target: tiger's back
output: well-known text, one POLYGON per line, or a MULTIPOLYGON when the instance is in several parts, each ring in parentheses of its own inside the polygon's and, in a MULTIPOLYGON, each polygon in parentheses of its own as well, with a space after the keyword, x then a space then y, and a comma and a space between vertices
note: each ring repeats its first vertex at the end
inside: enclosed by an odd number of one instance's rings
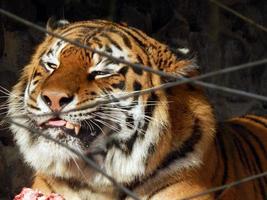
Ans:
MULTIPOLYGON (((54 192, 62 194, 67 200, 106 199, 131 199, 126 194, 122 193, 103 176, 95 171, 76 155, 22 126, 31 127, 69 146, 77 151, 89 155, 108 174, 121 184, 135 192, 142 199, 179 199, 200 193, 210 188, 235 181, 241 178, 266 170, 266 140, 267 134, 266 119, 254 116, 238 118, 217 126, 211 105, 200 87, 188 83, 163 90, 159 90, 125 99, 120 99, 120 95, 131 94, 167 83, 171 80, 107 58, 89 50, 81 48, 58 39, 48 36, 38 47, 30 63, 25 67, 20 80, 14 88, 10 97, 9 114, 11 118, 18 113, 25 114, 26 118, 15 118, 16 124, 10 125, 25 160, 37 171, 33 187, 47 193, 54 192), (111 104, 98 104, 97 102, 113 100, 111 104), (101 149, 101 153, 91 154, 101 149)), ((137 29, 105 21, 97 20, 80 22, 59 27, 55 33, 129 62, 142 64, 161 71, 181 77, 193 77, 199 74, 196 62, 183 52, 180 57, 176 55, 165 45, 149 37, 137 29)), ((260 200, 266 198, 266 177, 236 187, 202 196, 197 199, 238 199, 243 198, 260 200)))
MULTIPOLYGON (((246 116, 234 118, 224 123, 220 123, 216 136, 215 147, 217 152, 220 156, 216 160, 214 164, 215 166, 215 171, 213 176, 214 185, 218 186, 233 182, 245 178, 265 172, 267 169, 267 154, 266 150, 267 144, 267 118, 262 116, 246 115, 246 116)), ((215 193, 216 196, 220 196, 220 199, 237 199, 242 197, 242 199, 266 199, 267 195, 266 191, 267 185, 267 179, 265 175, 264 177, 243 183, 232 188, 220 191, 215 193)))
POLYGON ((246 178, 263 173, 267 171, 267 156, 266 152, 267 142, 267 118, 263 116, 247 115, 246 116, 234 118, 225 122, 218 123, 216 130, 216 134, 215 138, 207 151, 208 152, 203 159, 203 163, 201 167, 195 169, 188 173, 184 171, 183 176, 188 177, 181 180, 178 180, 170 185, 166 183, 162 185, 158 183, 155 185, 149 186, 149 182, 141 186, 146 187, 149 192, 148 199, 192 199, 207 199, 236 200, 241 199, 248 200, 252 199, 265 200, 267 196, 266 190, 267 186, 267 181, 266 174, 260 177, 242 182, 246 178), (232 183, 241 181, 235 185, 231 185, 232 183), (218 187, 228 185, 228 187, 220 188, 218 187), (215 189, 214 191, 206 192, 211 189, 215 189))

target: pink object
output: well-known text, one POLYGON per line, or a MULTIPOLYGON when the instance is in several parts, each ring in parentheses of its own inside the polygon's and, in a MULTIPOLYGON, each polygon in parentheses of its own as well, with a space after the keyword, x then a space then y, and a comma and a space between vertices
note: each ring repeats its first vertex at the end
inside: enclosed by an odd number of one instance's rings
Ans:
POLYGON ((47 122, 49 123, 47 124, 54 126, 64 126, 67 122, 64 120, 51 120, 47 122))
POLYGON ((20 194, 16 195, 13 200, 64 200, 64 199, 61 195, 53 193, 52 193, 48 196, 46 196, 42 193, 39 191, 28 188, 23 188, 20 194))

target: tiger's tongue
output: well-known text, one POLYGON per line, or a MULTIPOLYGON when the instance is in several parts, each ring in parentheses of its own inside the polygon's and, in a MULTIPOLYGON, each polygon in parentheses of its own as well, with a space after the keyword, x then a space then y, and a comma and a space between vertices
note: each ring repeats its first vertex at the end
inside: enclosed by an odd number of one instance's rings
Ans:
POLYGON ((52 120, 48 121, 48 124, 54 126, 65 126, 66 123, 68 123, 64 120, 52 120))

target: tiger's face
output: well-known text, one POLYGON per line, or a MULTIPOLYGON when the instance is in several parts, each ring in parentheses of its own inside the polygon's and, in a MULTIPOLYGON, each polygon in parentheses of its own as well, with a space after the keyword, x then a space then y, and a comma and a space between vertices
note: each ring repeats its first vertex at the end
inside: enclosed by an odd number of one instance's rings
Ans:
MULTIPOLYGON (((148 128, 148 124, 152 117, 152 113, 158 97, 154 95, 135 96, 127 99, 113 101, 108 104, 97 104, 104 100, 116 99, 123 95, 130 94, 153 86, 151 82, 151 76, 146 72, 133 69, 124 64, 118 63, 94 53, 67 43, 59 39, 48 37, 38 49, 31 64, 27 68, 27 74, 25 78, 23 88, 19 88, 21 98, 19 102, 21 111, 26 114, 26 118, 20 119, 20 123, 26 126, 31 127, 69 146, 82 153, 90 153, 100 149, 104 150, 124 140, 125 144, 121 145, 122 151, 132 152, 132 141, 138 134, 143 135, 148 128)), ((63 147, 36 134, 22 128, 15 127, 16 131, 23 132, 15 135, 17 141, 25 154, 26 160, 38 170, 41 169, 45 171, 50 167, 52 173, 61 174, 62 166, 78 158, 63 147), (57 166, 51 168, 51 164, 57 166)), ((85 26, 71 36, 71 39, 119 58, 135 63, 147 64, 150 58, 140 56, 140 51, 145 51, 136 44, 131 42, 125 35, 119 35, 111 28, 97 32, 94 28, 81 35, 80 31, 88 28, 85 26)), ((17 113, 13 106, 9 112, 17 113)), ((102 26, 96 22, 96 26, 102 26)), ((68 38, 68 32, 64 35, 68 38)), ((11 100, 11 105, 15 101, 11 100)))
MULTIPOLYGON (((21 80, 14 88, 10 97, 9 115, 22 127, 15 124, 11 125, 16 140, 27 162, 39 172, 65 178, 77 178, 86 177, 89 182, 100 183, 107 182, 102 176, 96 173, 77 156, 58 144, 43 137, 35 132, 40 132, 51 137, 83 154, 89 155, 100 150, 101 153, 92 157, 106 172, 121 182, 129 182, 155 168, 147 166, 148 162, 159 163, 164 154, 154 152, 158 144, 165 141, 164 151, 170 151, 172 147, 171 141, 170 118, 170 109, 168 105, 168 99, 165 91, 159 91, 148 94, 138 95, 120 100, 121 96, 130 94, 162 84, 163 80, 159 76, 116 62, 85 49, 80 48, 56 38, 48 36, 38 48, 31 61, 24 69, 21 80), (21 113, 24 117, 12 117, 21 113), (111 99, 111 103, 101 103, 111 99), (150 158, 152 154, 159 159, 150 158), (160 136, 164 134, 165 140, 160 136)), ((178 74, 188 73, 193 65, 189 60, 178 60, 165 46, 134 29, 104 21, 87 22, 75 23, 56 30, 57 34, 113 56, 134 63, 139 63, 156 69, 178 74)), ((179 127, 172 126, 178 130, 185 129, 186 125, 181 122, 179 127)), ((185 133, 174 137, 188 137, 185 133)), ((186 95, 182 95, 184 99, 186 95)))
MULTIPOLYGON (((123 100, 116 100, 109 104, 103 104, 97 105, 99 102, 118 98, 123 95, 142 89, 140 80, 131 80, 130 77, 126 78, 126 73, 134 73, 134 71, 128 72, 129 67, 122 64, 116 63, 108 59, 56 39, 52 44, 48 51, 43 54, 40 59, 40 64, 33 74, 31 79, 27 86, 24 99, 27 110, 30 114, 34 115, 34 122, 37 128, 48 134, 58 140, 67 144, 80 151, 89 151, 91 143, 100 135, 103 137, 108 137, 114 132, 127 132, 138 128, 137 125, 144 120, 145 116, 144 110, 141 105, 141 99, 135 97, 123 100)), ((113 52, 123 59, 128 60, 135 55, 126 49, 122 50, 107 42, 102 48, 93 47, 101 51, 105 51, 108 47, 111 54, 113 52)))

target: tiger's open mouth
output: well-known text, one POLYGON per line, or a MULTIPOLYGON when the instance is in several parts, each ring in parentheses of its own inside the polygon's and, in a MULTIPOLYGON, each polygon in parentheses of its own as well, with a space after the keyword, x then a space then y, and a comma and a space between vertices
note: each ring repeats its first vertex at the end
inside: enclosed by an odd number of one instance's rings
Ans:
POLYGON ((55 138, 60 140, 61 141, 67 140, 68 137, 73 137, 78 139, 87 147, 101 132, 101 125, 96 122, 92 123, 89 128, 86 124, 86 123, 81 122, 81 124, 76 124, 65 120, 60 118, 53 118, 37 126, 43 131, 48 130, 51 132, 55 131, 54 132, 58 135, 54 135, 55 138))
POLYGON ((81 129, 81 125, 79 124, 75 124, 71 122, 58 118, 54 118, 52 119, 51 119, 41 125, 41 127, 55 127, 62 128, 60 127, 64 128, 63 127, 70 130, 73 130, 77 136, 79 134, 81 129))

